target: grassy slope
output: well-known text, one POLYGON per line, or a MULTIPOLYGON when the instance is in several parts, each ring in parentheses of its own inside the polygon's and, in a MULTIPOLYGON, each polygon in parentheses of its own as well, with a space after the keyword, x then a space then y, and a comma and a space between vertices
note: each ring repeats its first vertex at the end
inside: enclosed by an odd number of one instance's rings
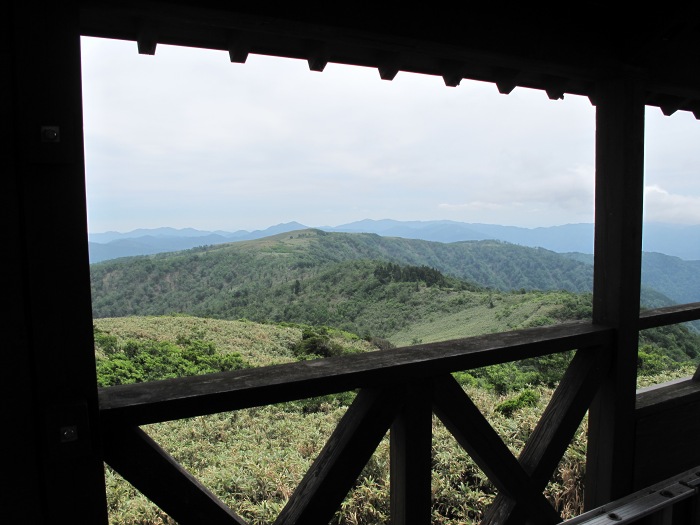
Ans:
POLYGON ((413 344, 419 342, 428 343, 541 325, 550 324, 560 316, 563 302, 571 297, 570 294, 558 292, 541 293, 531 292, 522 294, 514 293, 489 293, 473 295, 471 304, 453 313, 429 316, 420 322, 415 323, 391 335, 388 339, 398 346, 413 344))
MULTIPOLYGON (((247 321, 231 321, 178 315, 180 316, 155 316, 94 319, 94 326, 100 330, 115 336, 121 341, 131 339, 141 340, 145 339, 175 343, 181 338, 196 334, 198 338, 212 342, 220 353, 239 353, 250 366, 257 367, 296 361, 291 349, 302 339, 302 328, 263 324, 247 321)), ((337 342, 350 352, 365 352, 375 350, 374 346, 363 340, 336 337, 337 342)))

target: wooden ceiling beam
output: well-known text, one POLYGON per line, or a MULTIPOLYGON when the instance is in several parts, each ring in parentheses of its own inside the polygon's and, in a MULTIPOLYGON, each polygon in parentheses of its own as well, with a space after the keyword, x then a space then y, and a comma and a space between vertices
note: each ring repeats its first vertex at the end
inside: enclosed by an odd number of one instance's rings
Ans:
POLYGON ((158 34, 155 23, 150 21, 141 21, 136 40, 139 54, 150 55, 154 55, 156 51, 158 36, 158 34))
POLYGON ((547 95, 551 100, 560 100, 564 98, 566 90, 567 79, 552 75, 544 75, 543 80, 544 88, 547 95))
POLYGON ((311 40, 305 40, 303 45, 307 59, 310 71, 322 72, 329 61, 329 57, 328 46, 326 42, 311 40))
POLYGON ((493 75, 498 91, 502 94, 510 94, 517 85, 517 79, 519 75, 518 71, 514 69, 502 68, 494 68, 493 75))
POLYGON ((250 45, 245 33, 244 31, 231 30, 226 31, 227 49, 229 53, 230 61, 233 63, 245 63, 250 52, 250 45))
POLYGON ((390 81, 393 80, 401 68, 399 54, 397 53, 389 53, 385 52, 383 53, 379 53, 379 64, 377 68, 381 79, 390 81))
MULTIPOLYGON (((682 65, 689 64, 694 53, 690 46, 673 45, 673 61, 629 63, 630 57, 615 48, 616 40, 606 39, 574 41, 553 28, 537 35, 537 47, 518 29, 522 24, 505 27, 472 23, 470 32, 437 32, 438 17, 405 25, 393 25, 386 31, 374 21, 336 19, 315 12, 304 18, 291 8, 273 18, 271 9, 241 6, 245 13, 229 9, 225 3, 204 2, 193 5, 167 1, 119 2, 108 0, 97 2, 83 0, 81 12, 81 33, 90 36, 137 40, 140 53, 153 54, 157 43, 227 50, 233 62, 244 63, 250 53, 307 60, 312 71, 322 71, 328 62, 377 68, 382 79, 391 80, 401 71, 441 76, 447 86, 456 86, 464 79, 493 82, 501 93, 508 94, 517 86, 544 90, 551 99, 561 99, 566 93, 594 97, 594 85, 608 77, 629 76, 650 92, 683 97, 689 100, 676 108, 667 104, 661 109, 667 112, 684 110, 695 101, 700 102, 700 70, 682 65), (444 69, 444 60, 461 64, 458 70, 444 69), (135 24, 140 19, 148 23, 135 24)), ((645 25, 633 29, 636 39, 649 44, 651 35, 667 33, 652 31, 655 21, 650 18, 645 25)), ((684 41, 692 36, 685 31, 684 41)))

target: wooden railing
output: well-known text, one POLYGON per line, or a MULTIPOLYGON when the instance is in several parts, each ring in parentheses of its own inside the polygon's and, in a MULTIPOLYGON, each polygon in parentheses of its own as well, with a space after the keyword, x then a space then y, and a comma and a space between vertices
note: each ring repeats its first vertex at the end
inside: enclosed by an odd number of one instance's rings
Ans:
POLYGON ((665 525, 695 525, 700 524, 700 465, 673 477, 657 483, 642 490, 598 508, 593 509, 565 522, 566 525, 622 525, 644 521, 643 523, 665 525))
MULTIPOLYGON (((105 461, 180 524, 245 524, 244 520, 220 501, 140 429, 140 425, 296 400, 357 389, 357 396, 278 517, 275 524, 328 524, 385 434, 390 430, 391 506, 392 523, 430 523, 430 459, 432 414, 437 416, 498 489, 498 495, 484 518, 484 523, 556 523, 562 520, 542 494, 589 406, 610 366, 615 334, 612 328, 578 322, 340 357, 100 389, 99 397, 105 461), (577 351, 518 459, 511 452, 450 373, 571 350, 577 351)), ((647 327, 700 318, 700 304, 679 308, 656 310, 642 315, 647 327)))

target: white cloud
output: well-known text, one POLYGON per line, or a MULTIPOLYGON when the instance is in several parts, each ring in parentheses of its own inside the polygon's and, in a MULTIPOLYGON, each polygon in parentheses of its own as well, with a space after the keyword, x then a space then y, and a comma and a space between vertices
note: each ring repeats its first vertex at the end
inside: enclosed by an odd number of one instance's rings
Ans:
MULTIPOLYGON (((500 95, 492 84, 465 81, 457 88, 445 88, 441 78, 401 73, 391 82, 380 80, 377 70, 329 64, 323 73, 310 72, 304 61, 250 55, 246 64, 231 64, 225 52, 159 46, 155 56, 138 56, 135 43, 83 38, 84 105, 87 181, 90 231, 121 230, 128 220, 131 226, 191 226, 205 229, 260 228, 293 219, 311 225, 330 225, 367 218, 444 219, 536 226, 593 220, 594 109, 586 98, 569 96, 563 101, 550 101, 543 92, 518 88, 508 96, 500 95)), ((660 185, 674 193, 687 194, 669 182, 660 185)), ((699 187, 686 193, 700 195, 699 187)))
POLYGON ((671 193, 657 185, 645 186, 644 194, 645 198, 644 209, 645 220, 649 222, 663 222, 679 224, 700 224, 700 197, 675 194, 671 193))

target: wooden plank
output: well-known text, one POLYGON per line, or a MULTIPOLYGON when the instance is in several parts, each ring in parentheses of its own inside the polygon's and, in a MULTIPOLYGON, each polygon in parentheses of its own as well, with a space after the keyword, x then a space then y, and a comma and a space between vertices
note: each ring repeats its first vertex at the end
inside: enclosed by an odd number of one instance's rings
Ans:
POLYGON ((407 389, 405 403, 391 427, 390 436, 390 475, 391 525, 423 524, 427 525, 431 523, 432 429, 432 384, 421 384, 415 381, 407 389))
POLYGON ((505 444, 454 378, 450 375, 436 379, 434 395, 434 411, 448 429, 497 488, 502 496, 520 504, 532 523, 558 523, 561 519, 523 468, 505 444))
POLYGON ((354 484, 369 459, 390 427, 401 406, 402 398, 391 390, 362 389, 341 420, 323 449, 306 474, 275 522, 275 525, 327 525, 354 484))
POLYGON ((655 385, 639 390, 636 397, 636 457, 633 486, 637 489, 667 477, 687 466, 688 462, 700 464, 700 449, 697 445, 697 437, 700 433, 700 382, 689 378, 683 378, 659 385, 655 385))
POLYGON ((16 0, 3 4, 3 26, 9 24, 5 51, 8 58, 2 79, 9 111, 3 113, 2 126, 11 133, 5 144, 11 154, 3 157, 3 196, 14 202, 6 209, 15 213, 4 222, 19 244, 6 248, 7 258, 13 260, 4 272, 20 289, 22 300, 16 303, 7 298, 14 315, 21 316, 21 322, 7 324, 7 331, 18 337, 2 343, 8 352, 22 357, 18 370, 5 363, 10 385, 16 380, 24 384, 3 398, 22 401, 23 416, 16 420, 4 409, 3 428, 10 441, 27 439, 26 443, 6 447, 13 461, 22 459, 22 466, 6 465, 6 471, 19 473, 2 493, 10 508, 2 520, 27 523, 40 514, 36 522, 107 524, 107 512, 103 463, 100 453, 87 236, 81 83, 81 66, 78 3, 70 0, 58 3, 16 0), (33 478, 26 486, 21 480, 25 474, 33 478), (47 254, 59 255, 47 264, 47 254), (25 506, 21 502, 28 497, 33 501, 25 506), (15 510, 28 515, 13 516, 15 510), (51 223, 51 233, 47 234, 46 225, 51 223), (57 135, 43 134, 50 129, 57 135), (24 388, 32 390, 24 396, 24 388))
POLYGON ((693 321, 700 319, 700 302, 681 305, 676 305, 668 307, 647 310, 640 312, 639 328, 642 330, 662 326, 693 321))
POLYGON ((27 263, 24 248, 22 212, 25 198, 20 190, 23 185, 20 179, 19 154, 16 135, 18 126, 12 117, 21 102, 15 87, 17 83, 17 64, 8 50, 17 45, 15 40, 22 25, 13 15, 11 7, 7 7, 0 19, 0 67, 3 73, 0 83, 0 111, 4 118, 0 119, 0 158, 4 159, 0 206, 3 211, 6 238, 4 252, 9 255, 3 261, 4 301, 12 307, 5 308, 3 339, 3 369, 12 373, 4 373, 0 391, 3 401, 4 457, 3 472, 8 473, 2 484, 2 495, 3 519, 6 523, 46 523, 50 521, 42 505, 36 503, 44 500, 42 437, 37 432, 37 414, 41 413, 39 401, 33 393, 41 387, 34 369, 34 350, 31 344, 31 328, 34 322, 29 315, 27 288, 31 282, 25 271, 27 263))
POLYGON ((181 525, 200 525, 204 523, 211 525, 245 525, 245 521, 238 516, 178 463, 143 431, 137 427, 123 427, 118 429, 112 428, 106 430, 104 438, 105 461, 147 497, 181 525))
POLYGON ((415 346, 348 356, 300 362, 254 369, 248 369, 194 377, 171 379, 156 382, 117 386, 100 389, 99 394, 101 416, 105 421, 120 420, 123 424, 138 425, 269 404, 351 390, 362 386, 385 383, 411 377, 425 377, 578 348, 604 344, 612 339, 612 331, 606 327, 579 322, 415 346))
POLYGON ((632 476, 634 460, 634 412, 639 325, 644 171, 644 125, 645 109, 642 89, 632 80, 619 78, 598 82, 596 94, 596 177, 593 318, 594 322, 608 325, 616 329, 616 344, 613 350, 613 366, 590 410, 585 499, 586 508, 593 508, 632 491, 632 476))
POLYGON ((649 524, 670 525, 673 513, 672 506, 694 496, 696 491, 681 484, 673 484, 660 491, 654 491, 641 494, 636 498, 623 504, 617 504, 607 505, 602 512, 592 516, 588 516, 584 519, 576 519, 567 521, 567 525, 624 525, 637 522, 648 516, 652 520, 644 522, 649 524))
POLYGON ((678 471, 687 468, 687 464, 700 464, 700 448, 697 443, 700 432, 700 399, 696 392, 686 397, 684 403, 679 399, 663 401, 657 407, 647 405, 644 410, 638 410, 635 435, 637 459, 634 472, 634 488, 637 489, 666 478, 678 471))
POLYGON ((700 381, 689 378, 682 378, 665 383, 644 388, 637 391, 635 417, 639 419, 654 413, 662 412, 677 407, 687 405, 693 402, 700 401, 700 381))
MULTIPOLYGON (((277 10, 266 7, 241 10, 235 7, 188 6, 171 4, 162 12, 140 6, 112 5, 85 5, 81 17, 83 34, 97 37, 136 40, 138 36, 135 20, 151 19, 158 24, 160 43, 226 50, 229 45, 224 33, 230 29, 246 32, 250 53, 301 59, 308 59, 303 44, 306 39, 321 41, 333 49, 332 62, 381 69, 381 78, 393 78, 391 74, 401 66, 401 71, 441 76, 452 73, 444 63, 456 62, 465 66, 465 78, 494 82, 502 77, 493 75, 494 66, 520 71, 517 85, 538 89, 547 88, 542 72, 566 79, 566 92, 587 96, 596 77, 593 67, 587 67, 581 61, 576 69, 562 65, 558 59, 549 62, 544 72, 540 59, 535 66, 520 53, 513 57, 498 51, 499 58, 495 59, 491 52, 483 52, 483 47, 466 49, 455 46, 454 38, 439 42, 447 33, 444 27, 432 26, 429 30, 421 17, 419 30, 410 36, 401 31, 402 35, 396 33, 388 35, 376 28, 386 29, 394 24, 394 13, 383 23, 375 25, 380 13, 373 12, 371 27, 367 27, 367 17, 354 18, 350 12, 344 12, 342 30, 327 28, 338 23, 337 17, 322 24, 286 17, 277 10), (386 55, 400 55, 400 64, 387 64, 386 55)), ((514 39, 512 30, 502 33, 496 48, 502 49, 502 38, 514 39)), ((517 45, 521 47, 528 41, 520 38, 517 45)), ((450 20, 442 19, 440 25, 450 24, 450 20)))
MULTIPOLYGON (((576 353, 531 435, 520 454, 519 461, 532 480, 535 487, 541 491, 545 488, 584 416, 588 407, 607 371, 610 360, 605 347, 582 349, 576 353)), ((515 502, 499 494, 483 520, 483 524, 495 524, 518 523, 522 518, 523 512, 515 502)))
POLYGON ((592 524, 601 525, 613 525, 624 520, 632 522, 657 511, 672 506, 683 507, 686 503, 690 504, 690 511, 684 514, 692 519, 678 522, 679 523, 693 523, 692 507, 694 500, 698 500, 698 482, 700 478, 700 466, 680 473, 597 508, 591 509, 576 517, 566 521, 566 525, 588 525, 592 524))

